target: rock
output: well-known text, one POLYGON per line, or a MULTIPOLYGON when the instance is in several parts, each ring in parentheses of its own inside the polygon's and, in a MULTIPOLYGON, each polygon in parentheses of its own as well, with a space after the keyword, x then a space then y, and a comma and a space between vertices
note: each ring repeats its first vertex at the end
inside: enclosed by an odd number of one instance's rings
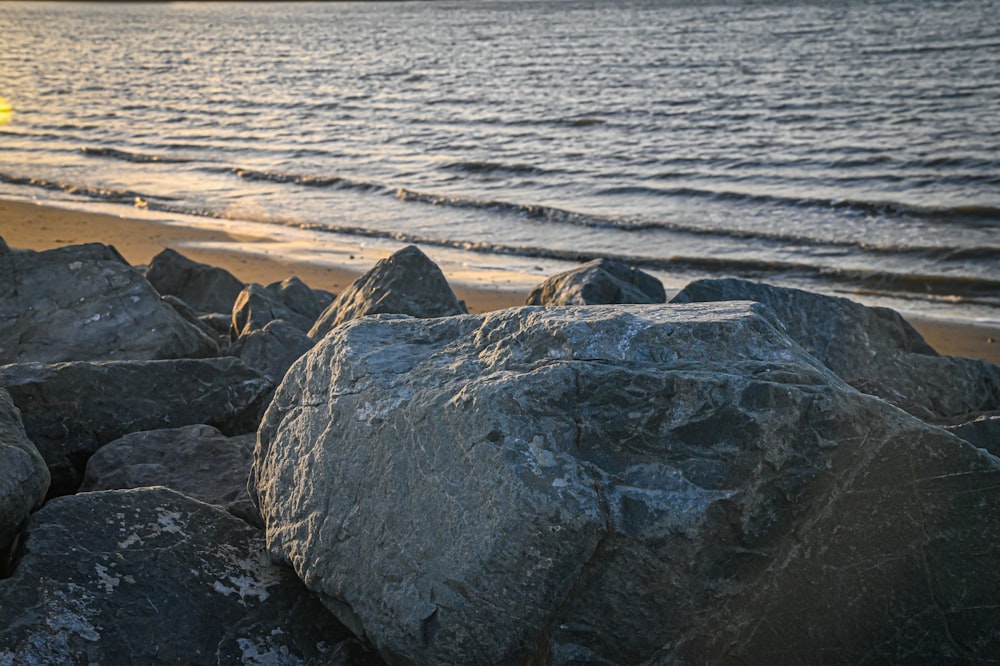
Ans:
POLYGON ((297 277, 293 276, 285 280, 267 285, 267 289, 276 295, 278 299, 294 312, 300 314, 312 324, 322 311, 325 304, 329 302, 329 294, 319 293, 304 283, 297 277))
MULTIPOLYGON (((188 322, 202 331, 206 336, 215 340, 217 344, 221 341, 228 344, 228 327, 224 337, 220 335, 216 329, 209 323, 212 320, 206 320, 185 302, 176 296, 167 295, 162 297, 162 300, 169 305, 183 318, 188 322)), ((221 352, 222 345, 219 345, 221 352)))
POLYGON ((161 300, 155 289, 109 245, 86 244, 58 248, 42 252, 20 251, 0 255, 0 364, 19 362, 38 362, 49 363, 77 360, 147 360, 169 358, 214 356, 219 352, 215 342, 185 320, 161 300))
POLYGON ((749 300, 767 304, 790 337, 846 381, 863 392, 878 396, 923 419, 935 423, 952 422, 967 415, 1000 409, 1000 368, 982 360, 938 355, 914 328, 896 312, 887 308, 865 306, 846 299, 737 279, 698 280, 685 287, 671 302, 676 303, 749 300))
POLYGON ((263 286, 256 284, 247 285, 237 298, 233 306, 231 333, 234 339, 246 334, 251 331, 261 329, 271 321, 282 319, 304 332, 310 329, 320 312, 319 297, 307 286, 297 278, 293 277, 282 282, 278 282, 263 286))
POLYGON ((617 262, 605 259, 597 259, 582 265, 575 269, 551 277, 531 291, 526 301, 526 305, 587 305, 610 304, 652 304, 665 302, 666 296, 662 283, 656 278, 636 268, 617 262))
POLYGON ((259 515, 247 494, 247 483, 256 437, 253 433, 228 438, 213 426, 191 425, 178 428, 145 431, 128 434, 101 447, 89 458, 79 492, 164 486, 209 504, 217 505, 256 527, 263 527, 259 515))
POLYGON ((80 484, 87 460, 100 446, 131 432, 198 424, 211 424, 230 436, 255 431, 261 414, 273 388, 271 381, 235 357, 213 359, 188 359, 153 361, 88 362, 56 364, 13 364, 0 367, 0 386, 6 386, 15 404, 21 411, 26 432, 46 461, 52 475, 49 497, 75 492, 80 484))
POLYGON ((344 291, 325 309, 308 332, 310 337, 318 339, 343 322, 368 315, 379 314, 403 314, 420 318, 430 318, 464 314, 468 311, 455 295, 439 267, 415 246, 407 246, 381 261, 344 291))
POLYGON ((0 236, 0 255, 4 255, 9 254, 11 250, 5 240, 0 236))
POLYGON ((194 261, 169 248, 154 257, 145 272, 146 279, 164 296, 175 296, 186 303, 199 314, 212 313, 230 313, 237 297, 244 287, 242 282, 225 269, 194 261))
POLYGON ((1000 650, 1000 567, 1000 461, 882 401, 853 390, 775 327, 765 307, 745 302, 679 306, 586 306, 518 309, 445 319, 365 318, 338 327, 290 369, 263 419, 250 480, 251 495, 262 511, 270 555, 290 564, 347 626, 368 637, 389 663, 639 663, 655 655, 655 663, 773 663, 821 656, 825 664, 992 659, 1000 650))
POLYGON ((50 479, 48 470, 43 459, 32 442, 28 439, 21 421, 20 413, 14 405, 7 391, 0 387, 0 577, 6 569, 7 554, 29 513, 43 504, 50 479))
POLYGON ((202 325, 206 326, 212 330, 215 336, 223 336, 228 340, 230 336, 232 317, 231 313, 226 314, 220 313, 208 313, 210 314, 199 315, 198 318, 202 325))
POLYGON ((984 415, 966 423, 953 426, 947 426, 945 429, 975 446, 988 451, 994 455, 1000 457, 1000 415, 984 415))
POLYGON ((272 379, 275 384, 279 383, 288 369, 298 358, 311 349, 315 341, 299 329, 282 319, 269 321, 262 329, 252 330, 240 337, 230 352, 272 379))
POLYGON ((53 500, 31 518, 24 554, 11 578, 0 582, 0 664, 347 664, 356 642, 288 570, 268 562, 261 533, 222 510, 164 488, 136 490, 95 492, 53 500))

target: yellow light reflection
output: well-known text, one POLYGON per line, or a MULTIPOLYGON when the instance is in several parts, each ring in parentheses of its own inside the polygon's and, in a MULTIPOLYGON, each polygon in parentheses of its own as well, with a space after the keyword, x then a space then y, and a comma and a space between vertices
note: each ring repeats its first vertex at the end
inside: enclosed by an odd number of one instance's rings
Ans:
POLYGON ((0 126, 10 122, 13 116, 13 110, 10 104, 2 97, 0 97, 0 126))

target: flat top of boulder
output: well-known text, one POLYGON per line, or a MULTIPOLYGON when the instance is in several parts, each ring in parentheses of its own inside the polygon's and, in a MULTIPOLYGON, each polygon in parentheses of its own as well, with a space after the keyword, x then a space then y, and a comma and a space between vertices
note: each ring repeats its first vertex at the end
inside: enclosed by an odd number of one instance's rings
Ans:
POLYGON ((408 246, 379 262, 344 291, 322 312, 309 332, 310 337, 318 339, 343 322, 363 316, 377 314, 403 314, 420 318, 442 317, 467 313, 467 309, 457 298, 439 267, 415 246, 408 246))

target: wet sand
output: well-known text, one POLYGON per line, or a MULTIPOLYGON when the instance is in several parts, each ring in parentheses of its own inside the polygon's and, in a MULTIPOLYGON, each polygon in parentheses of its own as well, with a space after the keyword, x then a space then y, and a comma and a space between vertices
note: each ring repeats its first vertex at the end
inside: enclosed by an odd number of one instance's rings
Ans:
MULTIPOLYGON (((391 251, 384 249, 345 249, 343 260, 357 270, 310 260, 292 259, 280 252, 279 244, 252 233, 202 228, 67 209, 24 202, 0 200, 0 234, 10 247, 39 250, 89 242, 112 244, 131 264, 144 265, 165 248, 172 248, 191 259, 227 269, 242 281, 265 284, 296 276, 312 287, 339 292, 391 251)), ((937 351, 943 354, 981 358, 1000 366, 1000 327, 972 325, 944 321, 910 318, 911 322, 937 351)), ((523 304, 529 289, 522 278, 513 285, 464 286, 462 280, 466 275, 453 275, 443 267, 458 297, 464 300, 472 314, 523 304)), ((482 275, 471 282, 483 285, 482 275)))

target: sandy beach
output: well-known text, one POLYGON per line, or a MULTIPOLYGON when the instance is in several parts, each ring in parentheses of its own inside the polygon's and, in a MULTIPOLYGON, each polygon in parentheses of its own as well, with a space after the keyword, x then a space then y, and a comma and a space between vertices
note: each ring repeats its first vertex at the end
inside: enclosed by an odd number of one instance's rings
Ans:
MULTIPOLYGON (((129 262, 136 265, 144 264, 165 248, 172 248, 194 260, 225 268, 242 281, 266 284, 295 275, 312 287, 338 292, 350 284, 363 272, 391 252, 374 248, 350 257, 352 266, 358 266, 357 270, 307 261, 264 251, 246 252, 249 243, 255 247, 270 242, 262 236, 123 217, 102 213, 86 212, 24 202, 0 200, 0 234, 11 248, 39 250, 89 242, 98 242, 114 245, 129 262)), ((1000 327, 969 325, 943 321, 910 318, 911 322, 937 351, 943 354, 979 358, 1000 365, 1000 327)), ((523 304, 528 290, 522 279, 514 287, 474 288, 463 285, 460 277, 446 272, 458 297, 465 301, 471 313, 479 313, 523 304)))

